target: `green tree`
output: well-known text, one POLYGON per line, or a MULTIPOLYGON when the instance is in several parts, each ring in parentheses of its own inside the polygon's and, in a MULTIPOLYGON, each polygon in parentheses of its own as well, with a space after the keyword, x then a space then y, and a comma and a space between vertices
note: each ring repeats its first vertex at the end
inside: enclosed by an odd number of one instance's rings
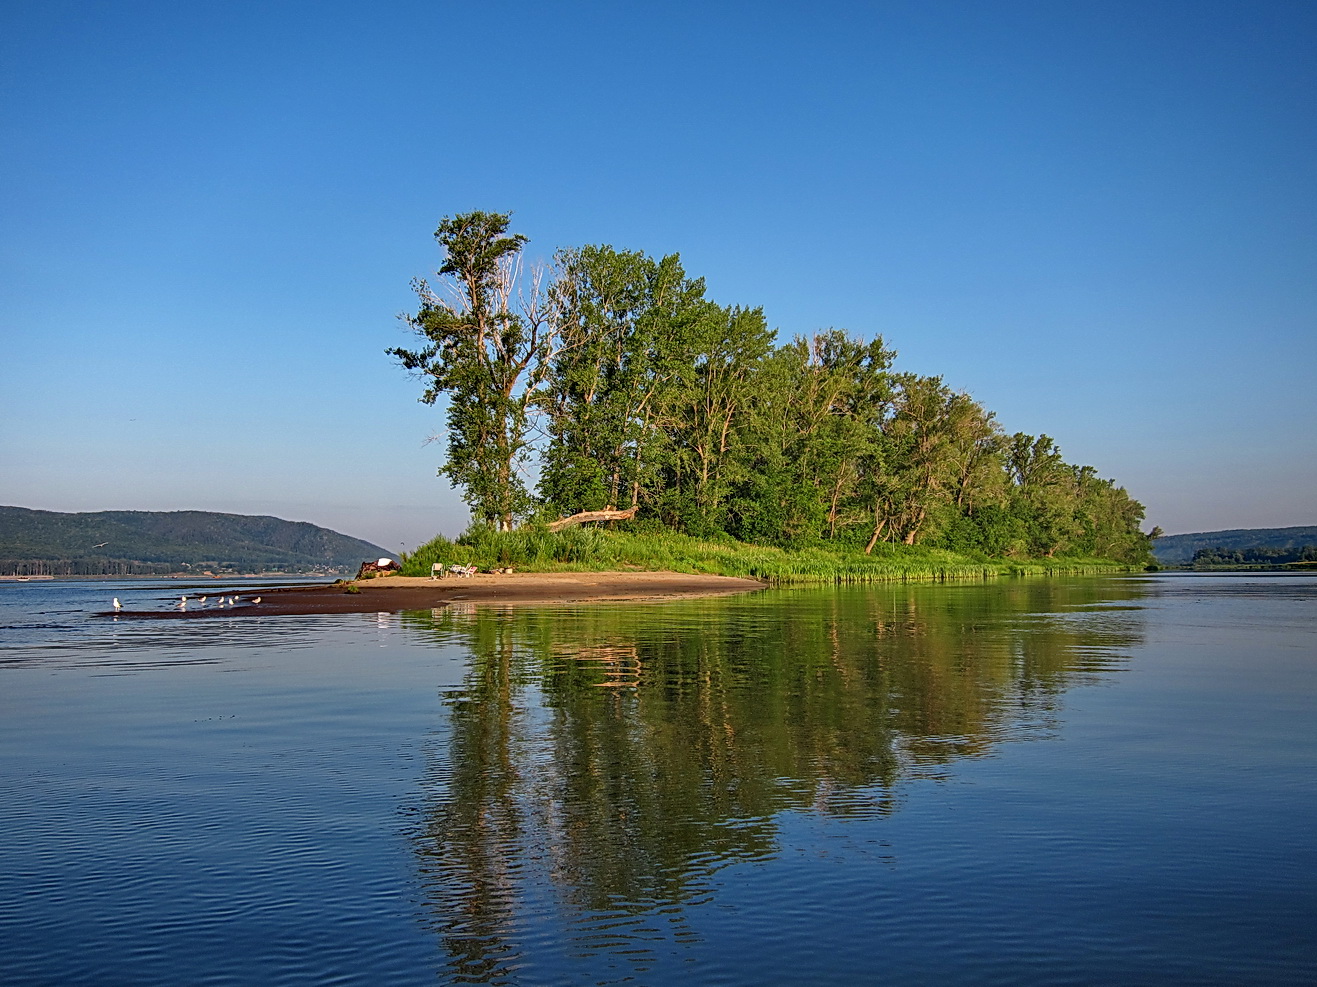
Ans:
POLYGON ((955 497, 964 495, 976 472, 974 445, 989 438, 992 428, 986 412, 967 395, 950 390, 940 378, 900 374, 892 415, 883 423, 881 440, 876 442, 867 461, 863 487, 874 525, 866 552, 870 552, 879 539, 912 545, 924 539, 931 521, 948 519, 956 508, 955 497))
POLYGON ((418 349, 392 348, 386 351, 427 384, 420 401, 433 405, 442 394, 447 397, 447 458, 440 471, 462 489, 475 519, 507 531, 530 509, 531 499, 520 474, 527 457, 529 412, 548 366, 555 331, 542 269, 522 278, 521 252, 527 237, 507 233, 511 215, 476 211, 443 219, 434 234, 445 253, 437 292, 422 278, 413 283, 421 303, 417 314, 403 317, 424 344, 418 349))
POLYGON ((658 259, 596 245, 560 251, 555 279, 538 270, 522 278, 523 235, 508 232, 509 214, 474 212, 443 219, 434 235, 445 253, 435 288, 418 279, 419 312, 404 317, 423 345, 387 351, 425 383, 422 402, 446 401, 446 459, 440 471, 462 489, 476 521, 506 531, 541 507, 562 514, 624 505, 639 509, 640 519, 698 535, 726 532, 749 541, 798 543, 823 537, 857 542, 925 543, 962 551, 1040 556, 1079 552, 1132 562, 1149 561, 1151 537, 1138 530, 1144 507, 1093 469, 1066 464, 1050 436, 1004 435, 992 414, 936 377, 891 373, 893 357, 880 337, 867 342, 830 329, 776 348, 761 308, 721 306, 706 298, 704 281, 687 277, 677 254, 658 259), (522 476, 533 465, 539 466, 539 503, 527 491, 522 476), (532 425, 543 422, 545 442, 532 448, 532 425))
POLYGON ((1036 437, 1023 433, 1015 433, 1010 439, 1006 455, 1007 471, 1015 486, 1012 492, 1012 510, 1020 521, 1026 542, 1024 547, 1029 555, 1051 557, 1074 541, 1079 532, 1075 512, 1079 483, 1084 482, 1063 459, 1053 439, 1045 434, 1036 437))
POLYGON ((687 334, 686 325, 705 311, 704 281, 687 279, 677 254, 656 261, 638 252, 618 252, 610 246, 589 246, 559 253, 561 275, 556 288, 560 343, 542 400, 551 440, 545 453, 540 489, 546 501, 561 514, 621 505, 639 506, 643 494, 654 495, 656 456, 664 438, 655 425, 656 409, 678 366, 671 351, 687 334))
POLYGON ((936 544, 952 550, 998 556, 1006 553, 1018 539, 1016 520, 1009 510, 1010 482, 1005 470, 1004 455, 1006 440, 992 413, 971 402, 963 405, 948 448, 951 477, 948 502, 942 508, 936 544))
POLYGON ((662 432, 659 512, 665 523, 698 535, 715 533, 725 529, 729 498, 736 484, 744 479, 751 465, 742 437, 762 360, 770 352, 772 336, 760 308, 721 307, 707 300, 676 326, 659 371, 668 382, 658 397, 654 423, 662 432))
POLYGON ((1152 561, 1151 549, 1152 537, 1139 529, 1144 516, 1143 505, 1129 497, 1125 489, 1117 486, 1113 480, 1099 478, 1093 467, 1074 468, 1076 497, 1075 520, 1080 533, 1072 547, 1085 554, 1145 565, 1152 561))
POLYGON ((737 505, 737 535, 752 540, 785 540, 791 542, 821 537, 835 538, 848 519, 847 506, 859 478, 860 466, 875 430, 885 415, 891 399, 891 378, 887 371, 894 356, 879 337, 868 343, 851 338, 843 331, 830 329, 776 348, 763 364, 752 395, 752 414, 745 434, 755 461, 737 505))

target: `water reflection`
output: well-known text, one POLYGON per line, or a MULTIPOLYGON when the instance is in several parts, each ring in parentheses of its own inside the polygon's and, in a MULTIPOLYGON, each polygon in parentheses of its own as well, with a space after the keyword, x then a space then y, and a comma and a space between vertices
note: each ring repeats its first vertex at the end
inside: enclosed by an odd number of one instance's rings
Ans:
MULTIPOLYGON (((131 618, 134 611, 166 609, 184 593, 250 595, 250 580, 200 582, 172 580, 72 581, 57 580, 48 582, 0 584, 0 669, 39 663, 51 669, 102 667, 117 674, 178 665, 220 664, 227 659, 223 651, 234 648, 256 651, 271 647, 304 648, 314 646, 315 635, 307 629, 331 623, 322 619, 251 618, 236 609, 233 616, 203 621, 144 621, 131 618), (102 616, 117 596, 124 602, 125 616, 102 616)), ((310 580, 285 580, 261 585, 297 585, 310 580)))
POLYGON ((959 758, 988 756, 1003 740, 1047 737, 1056 730, 1064 690, 1119 668, 1142 637, 1138 582, 1085 579, 958 587, 911 587, 770 593, 659 605, 497 609, 456 607, 402 617, 409 633, 469 648, 471 667, 461 688, 448 695, 452 735, 434 755, 427 786, 430 807, 417 843, 431 906, 457 982, 513 983, 526 956, 601 957, 611 974, 626 978, 696 933, 686 926, 686 910, 712 896, 718 869, 777 853, 782 814, 790 809, 844 819, 896 812, 909 779, 948 776, 959 758))

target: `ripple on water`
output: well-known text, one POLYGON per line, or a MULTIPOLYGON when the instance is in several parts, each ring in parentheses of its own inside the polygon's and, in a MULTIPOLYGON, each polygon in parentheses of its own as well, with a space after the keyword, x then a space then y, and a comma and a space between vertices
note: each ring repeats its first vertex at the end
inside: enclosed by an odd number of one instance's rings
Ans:
MULTIPOLYGON (((795 593, 664 606, 439 612, 391 618, 176 622, 165 628, 87 621, 88 653, 54 640, 7 666, 0 743, 0 950, 6 978, 35 983, 455 983, 1312 982, 1314 892, 1312 680, 1259 676, 1264 660, 1288 672, 1302 664, 1254 654, 1243 669, 1221 644, 1223 621, 1240 597, 1198 595, 1132 581, 795 593), (1213 627, 1182 651, 1164 645, 1196 620, 1213 627)), ((1302 596, 1264 607, 1273 627, 1301 624, 1302 596)))

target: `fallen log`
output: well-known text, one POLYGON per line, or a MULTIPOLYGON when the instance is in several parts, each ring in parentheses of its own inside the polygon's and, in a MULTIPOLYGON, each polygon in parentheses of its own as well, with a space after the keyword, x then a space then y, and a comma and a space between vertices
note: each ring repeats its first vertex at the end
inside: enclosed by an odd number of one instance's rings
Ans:
POLYGON ((608 509, 592 511, 585 511, 551 522, 547 526, 549 531, 556 532, 568 527, 586 523, 621 520, 630 520, 635 516, 637 508, 633 506, 625 510, 608 509))

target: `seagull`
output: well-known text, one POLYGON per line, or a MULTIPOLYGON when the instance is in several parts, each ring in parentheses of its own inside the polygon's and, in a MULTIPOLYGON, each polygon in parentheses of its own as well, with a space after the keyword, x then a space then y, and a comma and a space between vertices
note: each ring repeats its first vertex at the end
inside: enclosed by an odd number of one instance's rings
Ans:
POLYGON ((204 604, 208 598, 207 596, 199 596, 196 601, 200 604, 204 604))
POLYGON ((251 602, 255 604, 259 604, 263 598, 259 597, 254 597, 251 602))
POLYGON ((178 609, 182 610, 186 610, 187 606, 187 595, 182 596, 178 605, 178 609))
POLYGON ((122 610, 122 605, 119 599, 116 596, 113 600, 113 608, 117 611, 122 610))

